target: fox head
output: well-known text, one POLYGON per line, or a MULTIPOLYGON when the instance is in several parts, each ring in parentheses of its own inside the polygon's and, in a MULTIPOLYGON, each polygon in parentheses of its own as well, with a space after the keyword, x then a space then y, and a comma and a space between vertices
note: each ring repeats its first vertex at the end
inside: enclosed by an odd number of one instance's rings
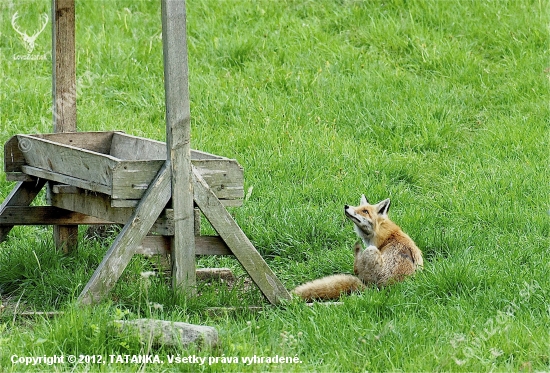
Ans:
POLYGON ((377 226, 388 218, 388 213, 390 205, 390 199, 386 199, 374 205, 370 204, 364 195, 362 195, 359 206, 355 207, 346 205, 344 207, 345 214, 354 224, 355 230, 359 237, 361 237, 365 243, 373 242, 377 226))

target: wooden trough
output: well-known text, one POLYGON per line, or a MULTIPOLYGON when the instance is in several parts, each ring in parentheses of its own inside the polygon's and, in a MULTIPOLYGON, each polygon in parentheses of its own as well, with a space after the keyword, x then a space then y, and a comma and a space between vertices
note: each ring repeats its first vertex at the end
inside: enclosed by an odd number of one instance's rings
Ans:
MULTIPOLYGON (((118 131, 108 132, 87 132, 17 135, 8 140, 4 148, 4 165, 7 179, 11 181, 28 181, 30 176, 49 180, 110 196, 112 207, 135 207, 159 171, 166 161, 166 143, 128 135, 118 131)), ((199 151, 191 150, 191 162, 220 201, 226 206, 241 206, 244 194, 244 184, 243 170, 236 160, 199 151)))

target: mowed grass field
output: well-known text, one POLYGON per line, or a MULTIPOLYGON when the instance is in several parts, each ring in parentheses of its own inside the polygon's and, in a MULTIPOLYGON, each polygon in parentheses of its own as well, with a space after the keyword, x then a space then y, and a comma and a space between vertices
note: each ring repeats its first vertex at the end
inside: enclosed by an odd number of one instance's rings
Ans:
MULTIPOLYGON (((351 223, 343 215, 343 204, 357 204, 363 192, 372 202, 391 197, 390 215, 423 249, 425 269, 407 281, 382 290, 373 289, 342 298, 342 306, 307 306, 297 299, 281 307, 270 307, 256 288, 247 288, 245 271, 232 258, 199 258, 199 267, 230 267, 240 278, 238 286, 198 283, 199 297, 174 296, 162 274, 145 279, 141 274, 157 268, 149 261, 136 256, 106 300, 93 307, 77 307, 74 302, 114 238, 88 239, 82 226, 79 250, 66 256, 55 251, 49 227, 16 227, 0 246, 0 371, 240 371, 353 372, 376 371, 550 371, 549 150, 550 107, 549 5, 547 1, 362 1, 188 0, 187 4, 192 133, 193 148, 235 159, 245 168, 246 201, 230 212, 287 288, 322 276, 353 271, 352 246, 356 239, 351 223), (116 330, 111 321, 145 317, 210 325, 219 329, 220 345, 214 349, 158 347, 116 330), (14 363, 18 357, 102 355, 107 363, 28 365, 14 363), (158 355, 165 364, 110 363, 109 355, 145 355, 158 355), (262 311, 209 314, 208 306, 266 306, 262 311), (247 363, 244 359, 251 357, 297 357, 298 363, 247 363), (168 364, 167 356, 212 358, 205 363, 168 364), (55 317, 21 317, 23 311, 63 311, 55 317)), ((108 1, 76 1, 77 23, 78 126, 80 131, 115 130, 163 141, 165 136, 160 1, 108 1)), ((50 0, 0 2, 0 139, 3 144, 14 134, 52 132, 50 25, 38 36, 31 53, 10 23, 17 11, 17 24, 30 35, 40 27, 40 14, 50 12, 50 0)), ((0 199, 4 201, 14 184, 0 174, 0 199)))

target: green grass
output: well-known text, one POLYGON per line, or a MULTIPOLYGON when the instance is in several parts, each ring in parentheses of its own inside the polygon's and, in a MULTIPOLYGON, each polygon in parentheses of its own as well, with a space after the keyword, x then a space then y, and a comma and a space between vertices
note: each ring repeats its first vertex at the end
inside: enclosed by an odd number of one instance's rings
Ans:
MULTIPOLYGON (((245 189, 254 188, 249 199, 232 214, 287 288, 327 274, 351 273, 354 232, 342 212, 343 204, 356 204, 363 192, 371 201, 392 198, 391 216, 415 240, 425 255, 425 270, 408 281, 380 291, 371 290, 344 298, 341 307, 307 306, 298 301, 264 311, 209 315, 205 307, 267 304, 258 291, 199 284, 200 298, 174 297, 161 275, 147 280, 139 275, 155 266, 136 256, 107 300, 92 308, 78 308, 74 301, 109 247, 109 241, 81 240, 79 252, 65 256, 55 251, 48 228, 17 227, 0 247, 0 293, 6 310, 0 314, 0 366, 2 371, 172 371, 546 371, 550 369, 549 192, 549 5, 547 1, 293 1, 189 0, 187 6, 193 148, 237 159, 245 169, 245 189), (148 317, 210 325, 219 329, 221 345, 216 349, 155 347, 119 332, 110 321, 148 317), (204 365, 81 364, 24 366, 11 364, 11 356, 146 354, 238 358, 241 363, 204 365), (243 356, 297 356, 301 364, 243 364, 243 356), (13 310, 64 311, 56 317, 14 318, 13 310)), ((164 140, 164 102, 159 1, 110 1, 77 2, 78 130, 122 130, 135 135, 164 140)), ((0 3, 0 138, 3 143, 16 133, 51 132, 51 68, 48 61, 15 59, 27 52, 9 22, 17 10, 22 28, 34 30, 40 13, 49 11, 49 1, 30 0, 0 3)), ((231 258, 205 258, 198 261, 199 266, 229 266, 242 277, 245 271, 231 258)), ((50 57, 49 27, 37 39, 33 55, 50 57)), ((14 187, 0 173, 0 200, 14 187)))

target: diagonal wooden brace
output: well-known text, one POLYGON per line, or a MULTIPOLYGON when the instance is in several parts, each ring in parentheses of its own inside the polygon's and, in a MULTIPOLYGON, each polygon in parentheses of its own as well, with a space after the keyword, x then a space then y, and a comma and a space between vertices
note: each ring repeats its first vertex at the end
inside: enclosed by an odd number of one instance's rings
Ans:
MULTIPOLYGON (((11 192, 0 206, 0 217, 7 211, 9 207, 25 206, 29 206, 44 186, 47 180, 42 179, 38 179, 34 181, 24 181, 18 182, 11 192)), ((0 242, 3 242, 13 227, 13 225, 5 225, 0 227, 0 242)))
POLYGON ((98 267, 78 298, 78 302, 82 304, 89 304, 99 301, 106 293, 110 291, 128 264, 145 237, 159 216, 165 208, 171 197, 171 164, 167 160, 144 195, 133 214, 115 240, 98 267))
POLYGON ((273 304, 278 304, 281 300, 290 299, 290 295, 286 289, 267 264, 241 229, 219 200, 211 190, 196 169, 193 166, 193 186, 195 202, 199 208, 219 235, 225 242, 229 248, 268 300, 273 304))

